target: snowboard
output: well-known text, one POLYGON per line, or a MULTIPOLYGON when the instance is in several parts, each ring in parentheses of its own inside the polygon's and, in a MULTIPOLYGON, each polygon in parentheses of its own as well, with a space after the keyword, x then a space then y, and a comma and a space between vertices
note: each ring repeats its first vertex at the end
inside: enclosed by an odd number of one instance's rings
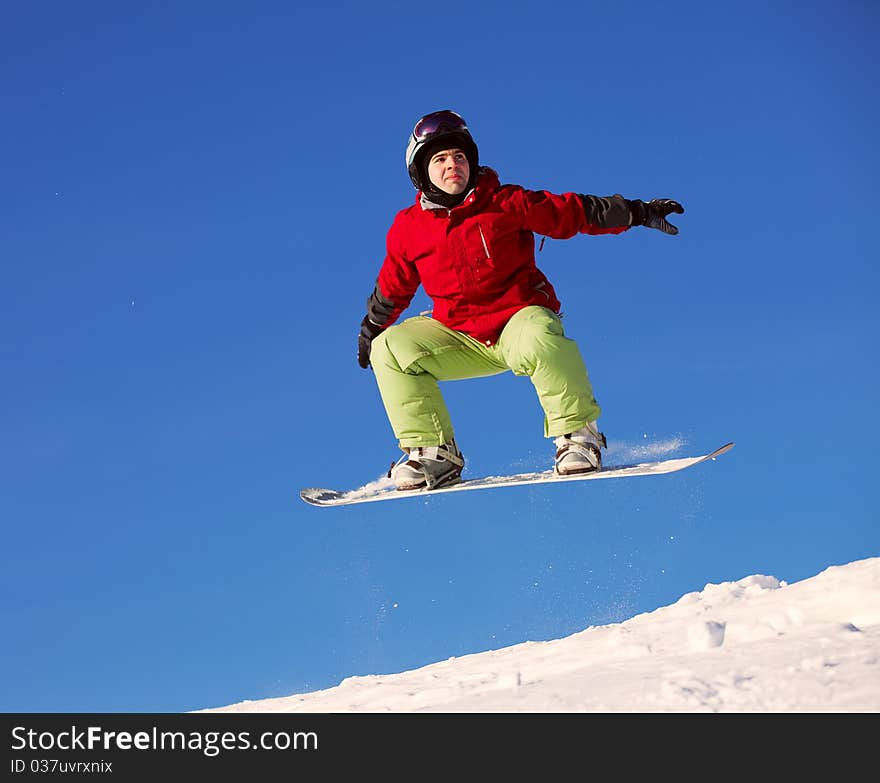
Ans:
POLYGON ((464 479, 458 483, 434 489, 397 490, 391 479, 380 479, 357 489, 342 491, 324 488, 308 488, 301 490, 300 496, 305 502, 315 506, 339 506, 420 497, 435 496, 447 493, 537 484, 568 483, 582 481, 665 474, 679 471, 718 457, 733 448, 734 443, 730 442, 711 452, 703 455, 626 465, 606 466, 600 471, 565 477, 556 475, 551 468, 547 471, 464 479))

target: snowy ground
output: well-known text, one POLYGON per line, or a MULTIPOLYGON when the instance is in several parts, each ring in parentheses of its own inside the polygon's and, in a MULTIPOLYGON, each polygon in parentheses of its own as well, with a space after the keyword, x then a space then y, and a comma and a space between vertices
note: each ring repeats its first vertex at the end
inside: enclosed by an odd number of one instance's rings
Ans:
POLYGON ((754 575, 732 582, 708 585, 700 592, 685 594, 676 603, 616 624, 592 627, 563 639, 522 644, 448 660, 398 674, 352 677, 327 690, 259 701, 249 701, 201 712, 337 712, 871 712, 880 711, 880 556, 828 568, 815 576, 789 585, 772 576, 754 575))

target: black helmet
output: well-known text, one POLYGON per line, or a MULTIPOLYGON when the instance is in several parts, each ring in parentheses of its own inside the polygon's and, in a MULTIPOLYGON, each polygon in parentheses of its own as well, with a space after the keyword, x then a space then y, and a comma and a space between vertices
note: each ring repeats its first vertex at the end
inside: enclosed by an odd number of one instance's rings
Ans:
POLYGON ((407 169, 414 186, 423 192, 435 190, 426 175, 425 161, 429 159, 428 152, 433 150, 456 147, 461 149, 466 155, 470 168, 470 186, 475 180, 479 166, 478 149, 463 118, 453 110, 441 110, 422 117, 416 124, 410 136, 405 157, 407 169))

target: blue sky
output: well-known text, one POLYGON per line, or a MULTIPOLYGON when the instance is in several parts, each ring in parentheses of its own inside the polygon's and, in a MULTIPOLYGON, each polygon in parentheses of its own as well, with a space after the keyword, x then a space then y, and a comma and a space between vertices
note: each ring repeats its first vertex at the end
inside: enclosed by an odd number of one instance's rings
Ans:
MULTIPOLYGON (((876 188, 878 169, 878 9, 867 2, 634 3, 477 3, 465 10, 393 3, 181 3, 39 2, 6 7, 0 33, 0 521, 4 542, 0 564, 0 711, 183 711, 326 688, 351 675, 388 673, 533 639, 550 639, 654 609, 706 585, 762 572, 790 582, 880 551, 877 514, 868 492, 878 431, 876 188), (703 453, 733 439, 738 446, 719 460, 673 476, 472 493, 336 509, 312 509, 297 498, 302 486, 356 487, 378 477, 398 453, 371 374, 356 365, 356 332, 380 265, 390 220, 415 196, 402 163, 407 134, 420 114, 456 108, 470 124, 484 163, 524 187, 682 201, 677 238, 647 230, 545 243, 538 260, 562 300, 567 333, 579 342, 604 412, 600 425, 619 453, 644 442, 682 440, 680 455, 703 453)), ((530 383, 509 374, 443 386, 470 475, 549 468, 552 451, 530 383)))

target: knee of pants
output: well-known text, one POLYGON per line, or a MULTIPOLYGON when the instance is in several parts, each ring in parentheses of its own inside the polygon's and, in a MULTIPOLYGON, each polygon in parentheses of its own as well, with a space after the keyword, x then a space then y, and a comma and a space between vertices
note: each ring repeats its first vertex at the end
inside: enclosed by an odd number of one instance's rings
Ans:
POLYGON ((370 358, 371 362, 384 362, 389 352, 387 344, 387 336, 388 330, 386 329, 373 338, 370 344, 370 358))
POLYGON ((426 350, 420 343, 417 335, 405 327, 407 322, 386 328, 372 341, 370 359, 374 369, 378 366, 387 367, 399 372, 406 372, 417 358, 426 355, 426 350))
POLYGON ((370 361, 374 368, 377 366, 391 366, 399 369, 392 350, 388 343, 389 334, 394 327, 390 327, 378 335, 373 339, 370 348, 370 361))
POLYGON ((505 359, 513 371, 518 374, 530 374, 540 359, 550 357, 559 347, 560 340, 567 341, 560 319, 554 314, 542 308, 537 312, 531 313, 519 325, 510 346, 505 352, 505 359))

